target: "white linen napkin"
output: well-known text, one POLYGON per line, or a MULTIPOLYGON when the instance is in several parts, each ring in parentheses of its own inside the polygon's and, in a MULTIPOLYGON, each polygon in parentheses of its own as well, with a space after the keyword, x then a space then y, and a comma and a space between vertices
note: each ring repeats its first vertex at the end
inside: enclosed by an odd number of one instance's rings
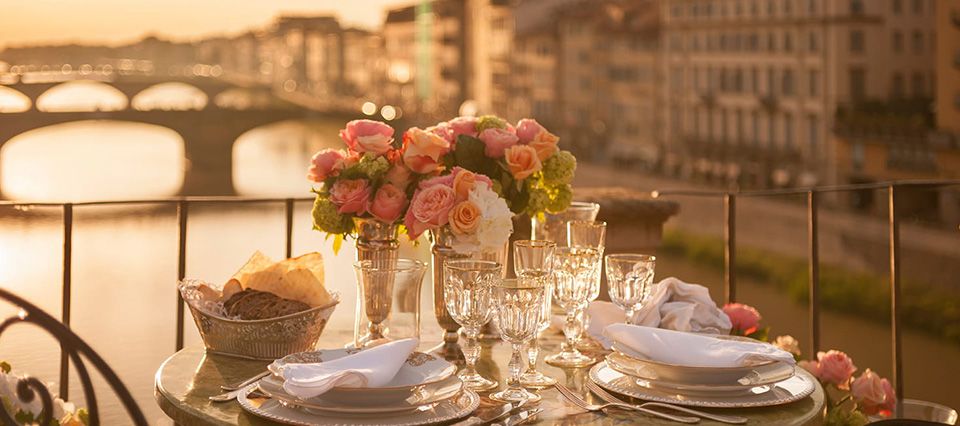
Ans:
POLYGON ((768 360, 781 361, 794 364, 793 355, 770 344, 729 340, 698 334, 641 326, 622 324, 611 324, 604 329, 604 335, 611 340, 628 355, 643 359, 670 364, 697 367, 735 367, 755 365, 768 360))
POLYGON ((701 285, 684 282, 674 277, 669 277, 660 281, 653 290, 649 300, 637 311, 632 320, 633 324, 680 331, 687 331, 699 333, 728 334, 732 326, 728 316, 722 311, 710 297, 708 289, 701 285))
POLYGON ((283 389, 291 395, 306 399, 321 395, 336 386, 349 387, 380 387, 390 382, 420 342, 416 338, 411 338, 391 342, 355 353, 335 360, 319 363, 290 364, 285 366, 281 373, 284 379, 283 389))

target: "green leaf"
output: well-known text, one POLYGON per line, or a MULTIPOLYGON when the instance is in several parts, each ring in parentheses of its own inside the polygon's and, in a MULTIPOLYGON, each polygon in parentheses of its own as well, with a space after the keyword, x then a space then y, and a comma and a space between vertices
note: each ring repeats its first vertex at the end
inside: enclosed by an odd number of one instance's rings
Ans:
POLYGON ((77 415, 80 419, 83 424, 85 425, 89 425, 89 414, 86 408, 82 408, 77 411, 77 415))
POLYGON ((484 153, 485 149, 485 145, 480 139, 466 135, 459 135, 455 149, 453 153, 454 164, 458 165, 463 168, 470 171, 483 174, 493 178, 496 167, 496 161, 487 157, 484 153))
POLYGON ((333 244, 333 251, 336 256, 339 252, 342 246, 344 239, 344 238, 343 234, 336 234, 335 237, 333 244))

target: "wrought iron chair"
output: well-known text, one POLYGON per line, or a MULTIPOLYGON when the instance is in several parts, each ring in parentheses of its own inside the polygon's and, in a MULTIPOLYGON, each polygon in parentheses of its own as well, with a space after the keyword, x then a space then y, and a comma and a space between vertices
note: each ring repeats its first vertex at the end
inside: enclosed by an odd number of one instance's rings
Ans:
MULTIPOLYGON (((108 383, 121 402, 135 425, 148 425, 145 417, 129 392, 115 373, 95 351, 77 335, 57 320, 36 306, 8 291, 0 288, 0 298, 20 308, 18 314, 3 321, 0 325, 0 335, 12 325, 25 322, 31 323, 44 329, 59 341, 62 350, 72 361, 80 378, 85 397, 90 425, 100 425, 96 396, 84 359, 90 362, 108 383)), ((50 425, 53 411, 53 398, 47 387, 38 378, 26 377, 17 382, 16 398, 28 403, 39 397, 42 404, 42 409, 38 416, 40 425, 50 425)), ((5 425, 17 425, 12 413, 8 413, 5 406, 0 403, 0 417, 5 425)))

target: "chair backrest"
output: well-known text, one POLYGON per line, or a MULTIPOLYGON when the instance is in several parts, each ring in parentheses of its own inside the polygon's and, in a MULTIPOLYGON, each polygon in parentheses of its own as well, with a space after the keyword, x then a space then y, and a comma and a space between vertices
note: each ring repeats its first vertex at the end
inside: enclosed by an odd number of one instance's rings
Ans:
MULTIPOLYGON (((106 381, 123 405, 135 425, 147 425, 144 415, 127 389, 115 373, 107 364, 89 345, 62 323, 31 303, 8 291, 0 288, 0 298, 20 308, 18 315, 6 319, 0 325, 0 336, 8 327, 20 323, 29 323, 42 328, 59 341, 62 350, 71 360, 81 381, 91 425, 99 425, 99 414, 95 392, 84 360, 88 360, 106 381)), ((53 398, 46 386, 38 378, 26 377, 17 382, 17 398, 24 402, 30 402, 39 397, 42 404, 41 413, 33 413, 39 416, 39 425, 49 425, 53 411, 53 398)), ((0 417, 5 425, 17 425, 12 413, 7 412, 4 404, 0 404, 0 417)))

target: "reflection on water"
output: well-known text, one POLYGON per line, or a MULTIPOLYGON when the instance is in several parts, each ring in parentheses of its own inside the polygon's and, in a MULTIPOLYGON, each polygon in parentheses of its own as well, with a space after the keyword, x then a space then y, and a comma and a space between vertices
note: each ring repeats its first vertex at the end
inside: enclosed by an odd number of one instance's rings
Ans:
POLYGON ((127 97, 119 90, 107 84, 94 81, 69 81, 53 87, 41 95, 37 100, 37 110, 48 112, 99 111, 114 111, 126 109, 128 102, 127 97))
POLYGON ((163 197, 177 194, 182 184, 184 167, 182 138, 175 132, 162 127, 136 123, 97 120, 66 123, 26 132, 7 142, 0 151, 0 189, 6 198, 41 201, 48 200, 67 200, 71 201, 152 197, 163 197))

